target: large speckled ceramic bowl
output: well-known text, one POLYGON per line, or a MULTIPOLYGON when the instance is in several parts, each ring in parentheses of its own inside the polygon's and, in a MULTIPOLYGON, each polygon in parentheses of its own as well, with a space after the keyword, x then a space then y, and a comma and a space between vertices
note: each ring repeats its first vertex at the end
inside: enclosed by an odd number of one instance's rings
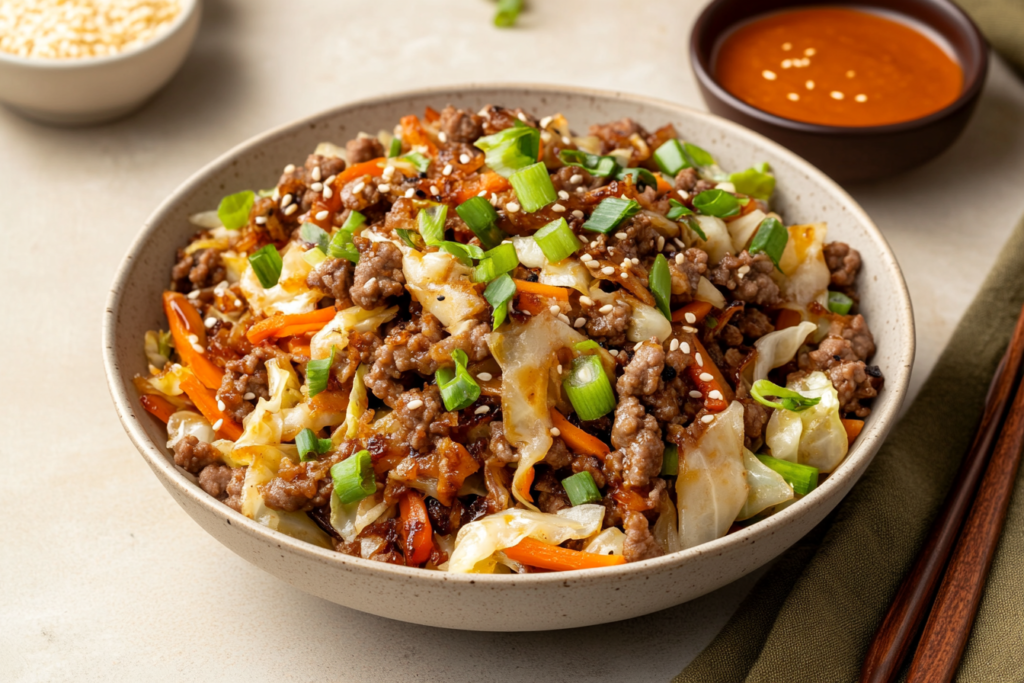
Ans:
POLYGON ((410 622, 457 629, 516 631, 577 627, 635 617, 691 600, 733 581, 770 561, 798 540, 830 512, 863 474, 894 422, 906 392, 914 351, 913 315, 906 287, 893 253, 869 217, 841 188, 806 162, 771 141, 728 121, 666 102, 627 95, 574 88, 506 85, 453 87, 393 95, 339 107, 256 137, 217 159, 189 179, 154 212, 130 248, 114 280, 104 318, 103 352, 110 390, 123 425, 143 457, 172 496, 195 521, 234 552, 290 584, 331 601, 366 612, 410 622), (322 140, 344 143, 359 132, 391 127, 404 114, 422 112, 426 105, 439 109, 448 103, 475 111, 487 103, 522 107, 540 116, 562 111, 576 129, 628 116, 651 128, 672 122, 682 136, 712 151, 725 168, 739 169, 768 160, 779 178, 775 206, 790 222, 828 221, 829 238, 845 241, 859 249, 865 260, 860 278, 861 305, 879 346, 875 361, 886 375, 886 386, 845 462, 812 493, 780 513, 712 543, 655 559, 611 568, 530 575, 458 575, 378 563, 328 551, 260 526, 204 493, 169 457, 164 426, 142 410, 130 378, 147 370, 141 343, 145 330, 166 326, 159 302, 177 251, 195 230, 186 220, 190 214, 215 207, 223 195, 240 187, 266 187, 287 163, 301 161, 322 140))

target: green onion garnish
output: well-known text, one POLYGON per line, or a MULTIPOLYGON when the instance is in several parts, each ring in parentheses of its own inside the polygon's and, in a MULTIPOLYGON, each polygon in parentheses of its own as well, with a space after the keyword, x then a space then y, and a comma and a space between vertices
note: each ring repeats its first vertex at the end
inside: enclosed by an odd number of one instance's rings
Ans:
POLYGON ((740 204, 735 196, 721 189, 711 189, 699 193, 693 200, 694 207, 702 214, 723 218, 735 215, 740 212, 740 204))
POLYGON ((831 312, 847 316, 853 304, 853 300, 849 297, 841 292, 829 291, 828 296, 828 307, 831 312))
POLYGON ((595 209, 587 221, 581 226, 585 229, 606 234, 610 233, 626 218, 634 215, 640 211, 641 207, 635 200, 610 197, 603 200, 595 209))
POLYGON ((523 7, 523 0, 499 0, 496 13, 494 19, 494 25, 498 27, 505 28, 512 27, 515 23, 523 7))
POLYGON ((395 229, 396 233, 406 246, 414 249, 421 250, 424 248, 425 244, 420 234, 417 232, 411 230, 398 228, 400 229, 395 229))
POLYGON ((318 226, 312 223, 302 223, 300 230, 300 239, 305 242, 313 244, 323 252, 327 252, 329 247, 330 239, 328 233, 318 226))
POLYGON ((427 245, 434 245, 444 241, 445 224, 447 215, 447 205, 431 203, 429 206, 420 210, 417 217, 419 231, 424 240, 427 245))
POLYGON ((503 231, 495 226, 499 216, 488 200, 478 196, 470 199, 456 207, 456 211, 471 230, 480 240, 484 247, 489 249, 495 247, 508 237, 503 231))
POLYGON ((325 453, 330 449, 332 442, 331 438, 322 439, 318 438, 311 428, 305 428, 295 437, 295 443, 298 449, 300 461, 304 462, 316 459, 315 455, 325 453), (309 457, 309 453, 313 453, 315 457, 309 457))
POLYGON ((307 363, 306 375, 309 397, 312 398, 326 389, 330 375, 331 366, 333 365, 336 349, 332 344, 329 357, 323 359, 311 360, 307 363))
POLYGON ((276 188, 271 188, 269 189, 261 189, 256 191, 257 196, 264 198, 273 197, 274 193, 276 192, 276 188))
POLYGON ((762 252, 768 255, 777 269, 781 271, 779 264, 788 241, 788 230, 776 219, 772 217, 767 217, 760 224, 751 242, 749 253, 753 255, 762 252))
POLYGON ((679 140, 675 139, 670 139, 657 148, 653 154, 654 160, 662 172, 669 176, 674 177, 682 170, 690 166, 689 162, 686 158, 683 147, 679 140))
POLYGON ((473 266, 473 260, 479 260, 484 258, 485 252, 479 247, 469 244, 464 244, 452 241, 442 241, 435 244, 441 250, 451 254, 457 258, 466 265, 473 266))
POLYGON ((644 186, 657 187, 657 180, 651 171, 641 168, 625 168, 618 172, 615 179, 624 180, 627 175, 631 176, 634 184, 640 189, 644 186))
POLYGON ((564 218, 558 218, 540 229, 532 236, 550 263, 558 263, 571 255, 581 248, 582 244, 576 237, 564 218))
POLYGON ((592 339, 588 339, 581 342, 576 343, 573 348, 577 351, 581 353, 585 351, 601 349, 600 344, 592 339))
POLYGON ((221 199, 217 211, 218 217, 225 228, 232 230, 236 230, 246 225, 255 199, 255 194, 249 190, 226 196, 221 199))
POLYGON ((678 476, 678 447, 674 444, 667 444, 663 456, 663 461, 660 476, 678 476))
POLYGON ((388 158, 398 157, 401 153, 402 147, 402 142, 400 138, 396 136, 392 138, 389 148, 388 154, 388 158))
POLYGON ((520 264, 513 244, 500 244, 483 254, 483 258, 474 270, 472 277, 474 282, 489 282, 501 275, 512 271, 520 264))
POLYGON ((263 288, 268 289, 277 285, 283 266, 283 261, 281 255, 273 244, 268 244, 252 254, 248 258, 254 272, 263 288))
POLYGON ((558 198, 544 162, 538 162, 522 169, 513 174, 509 179, 513 187, 522 210, 527 213, 532 213, 554 202, 558 198))
POLYGON ((671 321, 672 315, 670 307, 671 289, 671 275, 666 257, 659 253, 656 257, 649 272, 649 288, 654 297, 659 309, 667 319, 671 321))
POLYGON ((585 470, 561 480, 562 485, 569 499, 572 506, 576 506, 596 502, 601 500, 602 496, 590 472, 585 470))
POLYGON ((766 201, 770 199, 775 187, 775 177, 770 172, 768 163, 764 162, 741 172, 732 173, 729 177, 729 182, 733 183, 737 192, 766 201))
POLYGON ((820 403, 820 397, 807 397, 786 388, 777 385, 765 379, 755 381, 750 390, 750 394, 755 400, 763 405, 777 409, 783 409, 794 412, 800 412, 820 403), (775 402, 768 400, 766 396, 775 396, 781 401, 775 402))
POLYGON ((396 158, 399 161, 404 161, 413 165, 419 173, 424 173, 428 170, 430 163, 430 159, 419 152, 413 151, 396 158))
POLYGON ((598 355, 582 355, 573 359, 569 374, 563 382, 563 387, 569 399, 581 420, 587 421, 597 419, 614 409, 616 404, 615 397, 609 380, 598 355))
POLYGON ((675 199, 669 199, 670 209, 666 216, 670 220, 675 221, 684 216, 694 216, 693 212, 685 205, 681 202, 675 199))
POLYGON ((685 155, 692 166, 701 167, 707 167, 715 165, 715 161, 711 154, 697 146, 687 142, 683 145, 685 155))
POLYGON ((315 268, 317 266, 325 260, 326 260, 327 256, 319 247, 314 247, 303 253, 303 259, 310 265, 315 268))
POLYGON ((497 329, 505 321, 507 314, 508 303, 514 295, 516 291, 516 285, 510 276, 506 273, 501 275, 492 281, 486 288, 484 292, 484 297, 494 309, 494 320, 493 329, 497 329))
POLYGON ((468 361, 468 357, 464 351, 460 349, 452 351, 451 356, 455 362, 455 368, 441 367, 436 371, 435 376, 446 410, 453 411, 465 408, 473 404, 480 397, 481 389, 466 368, 468 361))
POLYGON ((374 470, 372 464, 372 459, 368 450, 363 450, 356 453, 345 460, 332 466, 330 471, 334 485, 334 490, 341 503, 347 505, 357 502, 376 492, 376 483, 374 470))
POLYGON ((366 222, 366 217, 358 211, 351 211, 345 222, 331 240, 326 254, 334 258, 343 258, 353 263, 359 263, 359 253, 353 243, 354 233, 366 222))
POLYGON ((588 171, 594 177, 607 177, 617 173, 619 166, 615 158, 611 156, 603 156, 591 154, 578 150, 560 150, 559 155, 560 160, 566 165, 579 167, 588 171))
POLYGON ((755 456, 765 465, 782 476, 785 481, 790 484, 796 494, 806 495, 816 488, 818 484, 819 470, 814 467, 779 459, 768 455, 760 454, 755 456))
POLYGON ((519 169, 537 162, 539 149, 540 131, 516 120, 517 125, 489 136, 483 137, 474 142, 474 146, 485 152, 485 164, 497 173, 507 178, 519 169))

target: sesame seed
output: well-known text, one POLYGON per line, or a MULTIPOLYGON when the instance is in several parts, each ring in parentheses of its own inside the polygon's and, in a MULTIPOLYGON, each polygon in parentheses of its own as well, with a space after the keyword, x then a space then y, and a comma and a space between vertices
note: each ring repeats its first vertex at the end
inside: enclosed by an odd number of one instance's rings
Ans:
POLYGON ((194 290, 190 292, 189 292, 187 296, 190 299, 197 299, 201 295, 201 291, 199 290, 194 290))
POLYGON ((532 316, 532 313, 528 310, 522 310, 521 312, 523 315, 532 316))
POLYGON ((384 168, 382 174, 382 178, 386 181, 390 181, 393 176, 395 172, 395 168, 392 166, 388 166, 384 168))
POLYGON ((204 320, 204 324, 206 328, 211 328, 217 323, 217 319, 213 317, 208 317, 204 320))
POLYGON ((471 158, 468 154, 464 153, 460 155, 459 160, 461 164, 467 164, 470 162, 471 158))
POLYGON ((290 216, 296 212, 299 208, 297 204, 292 204, 283 211, 286 216, 290 216))
POLYGON ((409 188, 405 193, 404 197, 409 198, 411 198, 415 196, 415 189, 413 188, 409 188))
POLYGON ((281 209, 285 208, 291 204, 293 200, 293 194, 289 193, 283 196, 280 203, 281 209))
POLYGON ((859 94, 854 98, 856 102, 861 103, 866 102, 868 97, 864 94, 859 94))
POLYGON ((553 427, 551 428, 550 428, 549 432, 552 437, 558 437, 562 434, 558 428, 553 427))
POLYGON ((789 42, 785 42, 787 43, 783 43, 782 48, 784 51, 788 51, 792 49, 792 44, 789 42))
POLYGON ((670 342, 669 347, 670 351, 674 351, 678 350, 679 346, 679 340, 673 338, 670 342))
POLYGON ((560 307, 557 305, 553 305, 549 307, 549 311, 550 311, 552 315, 558 315, 560 312, 560 307))
POLYGON ((226 406, 223 401, 224 400, 218 400, 217 404, 218 410, 222 411, 222 412, 226 410, 226 406))
POLYGON ((614 357, 616 357, 619 353, 619 351, 615 349, 610 349, 608 353, 614 357))
POLYGON ((607 304, 602 306, 597 310, 601 314, 605 314, 609 313, 613 310, 613 306, 609 304, 607 304))
POLYGON ((692 327, 684 325, 682 329, 686 332, 693 334, 694 334, 698 333, 696 329, 692 327))
POLYGON ((442 171, 442 175, 447 176, 449 176, 453 171, 453 166, 450 164, 446 164, 442 171))
POLYGON ((582 194, 586 192, 586 188, 585 187, 581 185, 576 188, 575 192, 578 194, 582 194))
POLYGON ((447 143, 447 134, 443 131, 442 131, 438 133, 438 140, 443 143, 447 143))
POLYGON ((567 146, 572 144, 571 140, 568 136, 563 136, 562 139, 563 144, 567 146))
POLYGON ((844 94, 840 91, 832 91, 830 94, 831 97, 836 100, 840 100, 844 99, 844 94))
POLYGON ((620 273, 620 277, 623 279, 628 279, 628 278, 630 274, 628 271, 624 270, 620 273))
POLYGON ((333 195, 333 190, 329 185, 324 188, 322 195, 324 199, 330 199, 333 195))
POLYGON ((205 350, 201 345, 197 344, 193 344, 192 347, 196 352, 201 354, 206 352, 205 351, 205 350))
POLYGON ((581 220, 584 216, 584 212, 580 210, 574 210, 572 213, 573 216, 581 220))
POLYGON ((581 261, 585 263, 590 261, 594 259, 593 258, 590 254, 584 253, 580 258, 581 261))
POLYGON ((223 418, 219 418, 212 426, 213 430, 216 431, 220 430, 223 425, 224 422, 223 418))
POLYGON ((616 232, 614 236, 618 239, 623 240, 627 239, 628 238, 628 234, 624 232, 616 232))
POLYGON ((813 48, 806 48, 804 52, 805 56, 809 56, 807 57, 813 56, 816 54, 816 50, 813 48))
POLYGON ((527 118, 523 112, 519 112, 517 115, 517 118, 524 123, 527 122, 527 118))
POLYGON ((519 211, 520 207, 516 202, 508 202, 505 207, 506 211, 509 213, 515 213, 519 211))
POLYGON ((685 249, 686 245, 678 238, 673 238, 674 243, 676 244, 679 249, 685 249))
POLYGON ((751 269, 749 265, 744 265, 737 269, 737 273, 742 276, 745 275, 750 272, 751 269))
POLYGON ((783 69, 787 69, 792 67, 793 60, 789 59, 785 59, 781 62, 781 66, 783 69))
POLYGON ((310 189, 315 192, 321 192, 323 188, 323 183, 319 182, 314 182, 314 183, 310 185, 310 189))
POLYGON ((325 210, 323 210, 318 212, 315 216, 316 219, 321 221, 327 219, 329 216, 329 211, 325 210))
POLYGON ((562 364, 558 364, 556 369, 558 374, 562 374, 563 372, 563 366, 562 364))
POLYGON ((594 303, 592 299, 584 295, 579 298, 581 305, 588 306, 592 306, 594 303))
POLYGON ((368 288, 372 286, 376 281, 376 277, 371 277, 371 278, 367 280, 364 284, 364 288, 368 288))
POLYGON ((815 86, 815 84, 813 80, 808 80, 805 82, 805 86, 807 90, 813 90, 815 86))
POLYGON ((680 343, 680 350, 685 354, 689 354, 690 352, 690 347, 688 343, 689 342, 683 341, 681 342, 680 343))
POLYGON ((566 211, 566 207, 558 203, 555 203, 552 207, 553 212, 561 213, 566 211))
POLYGON ((601 269, 601 272, 606 275, 610 275, 614 274, 615 270, 615 268, 611 266, 606 266, 601 269))
POLYGON ((247 393, 243 395, 243 399, 246 400, 250 400, 250 401, 256 398, 256 394, 252 392, 247 392, 247 393))
POLYGON ((717 389, 709 392, 708 397, 710 399, 719 400, 723 400, 724 398, 723 394, 717 389))
POLYGON ((676 254, 675 258, 675 262, 680 265, 684 264, 685 258, 684 254, 680 252, 676 254))
POLYGON ((704 382, 709 382, 713 381, 714 377, 710 373, 704 372, 699 375, 699 379, 704 382))
POLYGON ((851 79, 855 77, 855 71, 851 70, 848 70, 845 74, 847 78, 851 78, 851 79))
POLYGON ((684 316, 687 323, 694 324, 697 322, 695 314, 691 312, 686 312, 684 316))
POLYGON ((638 342, 634 345, 633 350, 638 352, 643 345, 643 342, 638 342))
POLYGON ((569 193, 563 190, 559 190, 561 191, 558 191, 558 198, 561 200, 568 200, 570 197, 569 193))
POLYGON ((423 401, 419 399, 415 399, 408 403, 406 407, 409 410, 416 410, 420 408, 424 405, 423 401))
POLYGON ((595 269, 596 269, 600 267, 600 262, 593 260, 589 261, 586 261, 585 264, 588 268, 595 269))
POLYGON ((706 424, 710 423, 715 419, 715 415, 704 415, 701 419, 702 422, 706 424))
POLYGON ((621 264, 621 268, 624 270, 629 270, 632 266, 632 265, 631 261, 627 259, 628 260, 624 260, 621 264))
POLYGON ((481 405, 474 410, 474 414, 478 415, 482 415, 487 413, 490 411, 490 407, 487 405, 481 405))
POLYGON ((195 334, 189 334, 187 338, 191 344, 197 344, 198 342, 198 336, 195 334))
POLYGON ((581 174, 573 174, 568 181, 572 184, 578 184, 582 182, 583 178, 581 174))
POLYGON ((578 329, 579 328, 583 327, 586 323, 586 319, 582 317, 580 317, 575 320, 573 327, 578 329))
POLYGON ((312 180, 316 181, 320 181, 322 178, 321 174, 321 170, 319 166, 315 166, 311 172, 311 176, 312 180))
POLYGON ((485 372, 481 372, 476 375, 478 379, 485 382, 490 381, 493 377, 491 373, 485 372))
POLYGON ((767 80, 773 81, 776 80, 777 76, 773 71, 767 70, 762 70, 762 76, 767 80))
POLYGON ((553 116, 546 116, 540 120, 539 124, 541 128, 546 128, 550 124, 553 119, 553 116))
MULTIPOLYGON (((330 184, 334 182, 337 176, 335 175, 330 175, 324 182, 324 183, 329 185, 330 184)), ((387 167, 391 169, 392 175, 394 171, 392 167, 387 167)), ((387 169, 385 169, 385 174, 387 171, 387 169)))
POLYGON ((389 192, 391 188, 390 184, 387 183, 383 183, 378 186, 378 190, 383 193, 385 193, 389 192))
POLYGON ((572 323, 571 321, 566 314, 561 313, 557 316, 560 321, 561 321, 567 325, 571 325, 572 323))
POLYGON ((798 94, 796 93, 789 93, 787 94, 787 98, 791 101, 798 101, 800 98, 798 94))
POLYGON ((481 190, 478 194, 477 196, 481 197, 485 197, 487 193, 487 191, 485 190, 481 190))
POLYGON ((641 263, 640 262, 639 258, 635 257, 634 256, 631 260, 632 264, 634 265, 638 265, 641 263))
POLYGON ((682 200, 684 201, 688 201, 690 197, 690 196, 687 192, 682 190, 678 190, 677 193, 682 200))
POLYGON ((703 367, 704 365, 703 359, 701 354, 698 351, 695 355, 695 359, 697 364, 699 367, 703 367))
POLYGON ((664 248, 665 244, 665 239, 663 236, 659 236, 657 240, 657 250, 661 252, 664 248))
POLYGON ((599 245, 598 244, 597 240, 594 240, 590 242, 589 245, 591 248, 595 248, 599 245))
POLYGON ((692 390, 689 392, 689 396, 693 398, 702 398, 702 395, 700 391, 696 390, 692 390))
POLYGON ((295 165, 293 164, 289 164, 284 167, 284 173, 288 174, 293 173, 296 169, 295 165))
POLYGON ((265 225, 267 221, 267 217, 263 216, 259 216, 255 218, 255 223, 258 225, 265 225))
POLYGON ((366 186, 365 182, 359 181, 352 187, 351 194, 358 194, 362 193, 366 186))

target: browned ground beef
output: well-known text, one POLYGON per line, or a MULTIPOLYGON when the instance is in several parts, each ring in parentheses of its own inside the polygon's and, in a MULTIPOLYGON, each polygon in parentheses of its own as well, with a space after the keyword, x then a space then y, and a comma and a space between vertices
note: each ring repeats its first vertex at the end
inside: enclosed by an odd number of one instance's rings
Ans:
POLYGON ((365 175, 348 182, 341 188, 341 202, 345 208, 355 211, 363 211, 379 202, 382 196, 377 188, 377 183, 371 175, 365 175))
POLYGON ((673 305, 680 306, 693 300, 700 278, 706 275, 708 270, 708 258, 707 253, 700 249, 690 247, 683 252, 683 259, 681 263, 676 257, 669 261, 672 301, 673 305))
POLYGON ((414 450, 423 450, 430 444, 432 437, 446 437, 450 431, 450 423, 436 419, 443 415, 445 410, 437 385, 428 385, 421 389, 412 389, 399 395, 394 406, 395 414, 402 426, 405 439, 414 450))
POLYGON ((560 469, 570 466, 574 457, 565 443, 560 437, 554 437, 550 448, 543 461, 555 469, 560 469))
POLYGON ((326 295, 334 298, 338 308, 342 309, 350 307, 352 303, 349 292, 354 268, 349 260, 329 257, 314 268, 307 277, 307 286, 320 290, 326 295))
POLYGON ((583 308, 583 315, 587 319, 586 326, 587 333, 591 338, 600 339, 610 346, 619 347, 625 343, 625 335, 632 311, 629 305, 619 300, 612 304, 603 304, 599 302, 583 308), (603 310, 607 306, 611 306, 611 310, 603 310))
POLYGON ((624 545, 624 555, 627 562, 632 562, 659 557, 665 552, 650 533, 648 520, 640 512, 630 511, 625 514, 624 527, 626 537, 624 545))
POLYGON ((615 419, 611 437, 612 446, 617 449, 606 457, 606 467, 610 462, 614 471, 631 487, 642 487, 647 485, 661 470, 664 447, 657 421, 653 416, 648 415, 636 397, 630 396, 620 401, 615 411, 615 419))
POLYGON ((517 120, 531 127, 537 128, 538 120, 532 115, 519 108, 511 109, 494 105, 487 105, 481 112, 484 134, 490 135, 513 126, 517 120))
POLYGON ((286 354, 276 347, 263 345, 253 348, 251 352, 240 360, 226 362, 225 373, 220 387, 217 392, 217 399, 225 405, 224 412, 237 422, 241 422, 254 408, 258 398, 270 399, 265 361, 271 358, 283 358, 286 354))
POLYGON ((175 284, 176 291, 189 291, 213 286, 224 280, 226 276, 226 271, 222 263, 220 253, 217 249, 208 248, 198 250, 191 254, 186 254, 183 250, 179 250, 179 260, 172 270, 172 280, 175 284))
POLYGON ((365 384, 373 394, 385 402, 389 406, 393 408, 403 388, 398 381, 402 378, 403 373, 414 371, 424 376, 431 376, 438 369, 438 364, 431 355, 433 345, 441 341, 444 331, 439 321, 427 312, 392 327, 377 351, 376 358, 372 367, 365 377, 365 384))
POLYGON ((502 463, 518 462, 519 456, 512 448, 506 439, 504 432, 504 426, 502 421, 497 420, 491 422, 489 426, 490 434, 489 444, 488 446, 490 453, 502 463))
POLYGON ((404 293, 405 278, 402 269, 402 254, 399 248, 390 242, 373 242, 363 237, 355 237, 354 243, 360 254, 359 261, 356 265, 352 285, 349 291, 352 301, 363 308, 369 310, 383 305, 388 298, 400 296, 404 293))
POLYGON ((854 413, 858 417, 866 417, 871 410, 859 401, 875 397, 883 385, 883 378, 877 369, 864 363, 876 352, 873 337, 862 315, 858 314, 853 316, 833 315, 827 337, 821 341, 817 349, 801 353, 798 361, 800 372, 789 375, 792 379, 817 370, 828 374, 838 392, 842 413, 854 413))
POLYGON ((374 137, 368 137, 360 136, 347 142, 346 147, 349 163, 354 164, 362 163, 368 161, 385 156, 382 143, 374 137))
POLYGON ((619 378, 616 385, 616 389, 620 398, 631 396, 649 396, 658 390, 665 365, 665 352, 661 345, 655 342, 646 342, 637 350, 619 378))
POLYGON ((280 474, 261 487, 264 501, 268 508, 289 512, 310 511, 328 504, 333 490, 333 483, 328 472, 331 461, 312 461, 282 468, 280 474))
POLYGON ((831 274, 831 283, 839 288, 849 287, 854 284, 861 265, 861 258, 859 252, 843 242, 833 242, 825 245, 823 251, 827 265, 831 274))
POLYGON ((471 143, 483 135, 483 125, 481 117, 474 113, 456 108, 448 104, 440 115, 440 128, 450 142, 458 142, 471 143))
POLYGON ((766 254, 760 252, 753 257, 745 250, 736 256, 726 254, 718 265, 711 269, 708 276, 713 284, 727 288, 737 300, 757 305, 774 306, 780 303, 780 290, 770 275, 775 266, 766 254))
POLYGON ((222 458, 221 453, 212 445, 198 440, 195 436, 185 435, 174 446, 174 463, 192 474, 198 474, 209 465, 221 462, 222 458))

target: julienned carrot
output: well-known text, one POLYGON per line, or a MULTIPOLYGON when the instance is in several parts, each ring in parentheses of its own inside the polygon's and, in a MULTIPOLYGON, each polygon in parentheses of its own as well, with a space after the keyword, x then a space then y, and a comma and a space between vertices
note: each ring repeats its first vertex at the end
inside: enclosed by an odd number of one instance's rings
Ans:
POLYGON ((552 408, 550 412, 553 426, 560 431, 560 436, 573 453, 589 455, 593 455, 603 461, 605 457, 611 450, 604 442, 572 424, 556 409, 552 408))
POLYGON ((438 151, 436 146, 432 141, 424 129, 418 117, 414 115, 408 115, 401 118, 400 123, 402 133, 401 137, 403 143, 413 147, 422 147, 426 149, 426 154, 431 157, 435 157, 438 151))
POLYGON ((227 438, 235 442, 244 433, 241 426, 218 408, 216 395, 202 384, 193 373, 185 372, 180 382, 181 387, 203 415, 213 425, 222 420, 221 426, 217 431, 217 435, 222 438, 227 438))
POLYGON ((557 571, 565 571, 613 566, 625 564, 626 560, 623 555, 604 555, 573 550, 554 545, 550 545, 532 538, 525 538, 518 545, 502 550, 509 559, 525 565, 557 571))
POLYGON ((530 491, 535 477, 535 471, 533 467, 530 467, 529 471, 524 475, 521 486, 520 492, 524 499, 530 502, 534 502, 530 491))
POLYGON ((322 328, 336 316, 336 307, 329 307, 306 313, 282 315, 275 315, 259 322, 250 327, 246 334, 247 338, 251 344, 258 344, 264 340, 273 337, 279 338, 289 336, 293 336, 311 331, 317 331, 322 328), (296 330, 290 329, 304 327, 309 329, 296 330))
POLYGON ((204 354, 205 344, 205 331, 199 313, 187 298, 180 293, 165 291, 163 295, 164 308, 176 349, 184 364, 191 369, 202 384, 208 388, 215 389, 220 387, 224 372, 210 361, 204 354), (189 338, 193 334, 196 338, 195 343, 189 338))
POLYGON ((310 339, 306 336, 291 336, 284 339, 284 349, 290 353, 311 358, 310 339))
POLYGON ((488 195, 495 193, 502 192, 510 188, 511 186, 508 180, 499 174, 492 172, 485 172, 476 177, 463 181, 459 190, 456 194, 455 198, 458 203, 463 203, 471 198, 480 195, 481 191, 488 195))
POLYGON ((672 322, 686 322, 692 324, 703 320, 713 308, 712 304, 702 301, 694 301, 673 312, 672 317, 672 322), (686 313, 692 313, 695 319, 691 322, 686 319, 686 313))
POLYGON ((423 498, 420 494, 409 489, 399 500, 399 505, 401 521, 401 532, 407 565, 412 566, 420 565, 427 560, 430 556, 433 545, 431 524, 423 498))
POLYGON ((440 113, 431 107, 426 105, 424 114, 424 118, 428 123, 432 123, 440 119, 440 113))
POLYGON ((864 427, 864 421, 857 419, 840 419, 847 434, 849 444, 852 444, 864 427))
POLYGON ((781 309, 778 315, 775 326, 776 330, 781 330, 798 325, 802 320, 802 315, 798 311, 791 309, 781 309))
POLYGON ((527 311, 534 315, 549 309, 551 305, 550 300, 569 302, 569 290, 565 288, 522 280, 514 279, 518 294, 516 305, 518 309, 527 311))
POLYGON ((670 192, 673 190, 673 185, 668 182, 660 173, 654 173, 655 177, 657 181, 657 190, 658 194, 662 194, 670 192))
POLYGON ((364 162, 352 165, 338 174, 334 182, 335 194, 340 196, 340 191, 343 186, 351 181, 364 175, 381 176, 386 162, 386 158, 382 157, 364 162))
POLYGON ((695 356, 694 362, 687 368, 691 378, 697 386, 703 397, 705 407, 711 412, 720 412, 728 408, 734 397, 733 391, 716 365, 697 338, 693 335, 692 340, 694 346, 695 356), (696 353, 700 354, 701 363, 696 362, 696 353), (712 398, 711 393, 716 391, 719 392, 712 398), (712 379, 706 379, 709 374, 712 379))
POLYGON ((145 394, 140 396, 140 400, 145 410, 167 424, 169 418, 178 410, 171 403, 162 397, 150 394, 145 394))

